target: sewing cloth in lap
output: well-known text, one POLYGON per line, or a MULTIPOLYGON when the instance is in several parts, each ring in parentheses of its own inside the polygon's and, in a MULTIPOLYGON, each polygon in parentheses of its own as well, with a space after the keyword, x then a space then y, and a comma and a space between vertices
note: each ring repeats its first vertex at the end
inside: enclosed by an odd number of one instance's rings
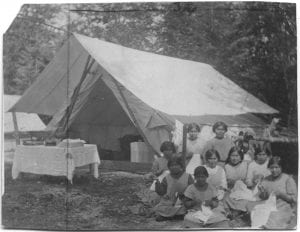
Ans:
MULTIPOLYGON (((291 204, 277 197, 276 202, 276 207, 277 211, 270 212, 268 219, 264 226, 265 228, 270 229, 287 229, 292 219, 295 215, 295 211, 296 205, 291 204)), ((292 177, 284 173, 282 173, 280 177, 274 180, 269 176, 265 178, 261 184, 271 196, 271 192, 277 192, 279 191, 287 194, 291 196, 296 200, 297 196, 297 189, 296 184, 292 177)), ((249 212, 253 211, 254 207, 258 204, 262 204, 265 202, 263 201, 250 203, 247 206, 249 212)))
POLYGON ((184 195, 188 198, 193 200, 197 202, 197 203, 193 208, 189 210, 188 214, 185 216, 185 220, 189 222, 195 223, 199 223, 199 226, 206 223, 208 224, 215 223, 227 220, 225 216, 225 211, 222 204, 219 203, 218 207, 211 209, 212 213, 210 215, 207 210, 203 215, 203 212, 198 212, 199 210, 201 211, 201 207, 200 207, 206 200, 210 200, 215 197, 216 197, 218 193, 216 188, 215 187, 208 184, 207 189, 203 191, 198 190, 196 186, 193 184, 188 186, 184 193, 184 195), (199 215, 204 216, 201 218, 205 218, 205 216, 209 216, 206 221, 202 221, 199 219, 199 215))
POLYGON ((258 189, 257 185, 253 190, 248 189, 246 185, 241 180, 237 180, 235 184, 232 190, 231 189, 230 198, 231 198, 235 200, 242 200, 255 201, 259 200, 258 196, 258 189))
POLYGON ((276 197, 273 193, 268 197, 270 198, 263 203, 264 204, 259 204, 255 206, 251 212, 251 227, 256 229, 266 225, 270 215, 272 211, 277 211, 276 206, 276 197))
MULTIPOLYGON (((208 185, 206 190, 202 191, 198 190, 194 183, 193 185, 189 185, 184 194, 187 198, 191 199, 197 202, 197 204, 191 209, 188 211, 192 214, 187 214, 185 220, 189 220, 189 221, 198 223, 203 224, 203 222, 199 222, 199 218, 195 217, 197 216, 197 211, 201 210, 201 209, 200 205, 207 200, 211 200, 212 198, 217 197, 218 191, 217 193, 217 189, 213 186, 209 184, 208 185)), ((213 212, 212 213, 207 220, 206 223, 214 223, 226 220, 228 219, 225 216, 225 211, 220 201, 218 207, 215 208, 211 210, 213 212)))

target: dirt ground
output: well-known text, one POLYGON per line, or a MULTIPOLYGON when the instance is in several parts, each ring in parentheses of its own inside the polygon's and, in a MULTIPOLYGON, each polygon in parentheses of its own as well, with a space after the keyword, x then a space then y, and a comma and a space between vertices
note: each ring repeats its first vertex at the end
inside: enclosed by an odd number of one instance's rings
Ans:
MULTIPOLYGON (((41 176, 32 174, 23 174, 14 181, 11 177, 11 164, 5 164, 5 192, 2 198, 2 224, 5 229, 27 229, 50 230, 161 230, 166 230, 183 229, 182 221, 173 221, 157 222, 147 203, 149 184, 145 182, 142 175, 124 172, 113 172, 100 169, 100 175, 99 179, 94 179, 85 172, 77 173, 73 179, 73 185, 67 183, 66 179, 62 177, 41 176)), ((241 228, 246 226, 242 221, 236 220, 231 222, 232 226, 241 228)))
POLYGON ((142 176, 137 174, 122 172, 109 172, 104 170, 100 170, 100 178, 96 180, 84 173, 75 176, 73 180, 73 185, 67 183, 65 178, 59 177, 42 176, 30 174, 24 174, 16 180, 12 180, 11 175, 11 164, 5 163, 5 192, 2 198, 2 224, 5 229, 20 229, 57 230, 112 230, 117 229, 128 230, 133 229, 137 230, 174 229, 180 228, 182 223, 177 221, 167 222, 156 222, 150 212, 149 207, 144 203, 148 187, 145 183, 142 176))
MULTIPOLYGON (((153 214, 149 205, 149 188, 151 183, 145 181, 142 174, 99 169, 100 178, 94 179, 88 172, 88 167, 80 169, 76 169, 72 184, 68 184, 66 177, 57 177, 24 173, 20 174, 16 180, 12 180, 11 173, 14 151, 14 147, 7 146, 7 142, 5 146, 4 159, 5 163, 4 168, 5 191, 2 197, 2 225, 3 229, 25 229, 48 230, 156 230, 168 230, 183 229, 182 221, 172 221, 156 222, 153 214)), ((230 223, 234 227, 239 228, 249 226, 239 219, 236 219, 230 223)))

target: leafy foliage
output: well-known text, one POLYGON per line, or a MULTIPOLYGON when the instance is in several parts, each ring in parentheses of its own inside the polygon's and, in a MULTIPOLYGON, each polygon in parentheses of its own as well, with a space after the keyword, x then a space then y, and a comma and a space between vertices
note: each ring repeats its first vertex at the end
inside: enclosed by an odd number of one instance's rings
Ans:
POLYGON ((4 80, 4 92, 10 94, 22 94, 34 81, 38 75, 50 61, 57 50, 62 44, 61 44, 64 38, 64 33, 59 32, 55 27, 51 26, 51 21, 57 14, 60 10, 60 5, 24 5, 10 27, 4 35, 3 58, 4 80))

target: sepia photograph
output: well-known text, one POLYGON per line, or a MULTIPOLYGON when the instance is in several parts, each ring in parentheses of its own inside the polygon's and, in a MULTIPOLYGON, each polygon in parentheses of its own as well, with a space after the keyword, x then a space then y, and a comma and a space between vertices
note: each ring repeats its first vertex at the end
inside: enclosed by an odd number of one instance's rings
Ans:
POLYGON ((297 230, 298 168, 297 60, 297 28, 296 3, 290 2, 197 1, 171 2, 159 2, 39 3, 24 3, 2 35, 2 169, 1 226, 3 230, 90 231, 125 230, 149 230, 153 231, 174 230, 297 230))

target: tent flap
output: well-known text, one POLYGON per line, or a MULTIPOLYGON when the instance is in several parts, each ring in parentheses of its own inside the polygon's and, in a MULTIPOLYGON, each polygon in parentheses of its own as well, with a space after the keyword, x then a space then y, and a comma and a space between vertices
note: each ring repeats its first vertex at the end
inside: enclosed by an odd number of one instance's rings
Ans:
POLYGON ((154 113, 150 116, 149 120, 146 125, 146 128, 152 129, 157 127, 168 126, 168 124, 164 121, 163 120, 160 116, 155 113, 154 113))

